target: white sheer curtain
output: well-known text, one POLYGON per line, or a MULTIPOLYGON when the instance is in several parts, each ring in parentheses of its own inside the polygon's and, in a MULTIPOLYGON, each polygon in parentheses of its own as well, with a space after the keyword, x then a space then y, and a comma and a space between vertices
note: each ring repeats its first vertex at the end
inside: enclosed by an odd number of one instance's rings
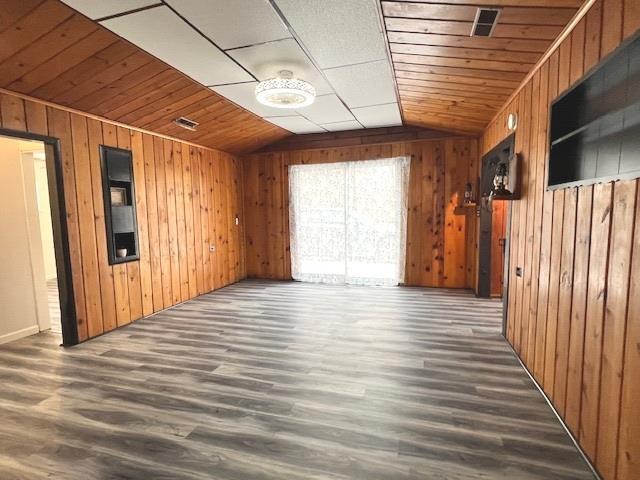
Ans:
POLYGON ((410 160, 407 156, 388 159, 305 165, 294 165, 289 167, 291 252, 292 278, 302 281, 329 283, 344 283, 366 285, 396 285, 404 280, 408 184, 410 160))

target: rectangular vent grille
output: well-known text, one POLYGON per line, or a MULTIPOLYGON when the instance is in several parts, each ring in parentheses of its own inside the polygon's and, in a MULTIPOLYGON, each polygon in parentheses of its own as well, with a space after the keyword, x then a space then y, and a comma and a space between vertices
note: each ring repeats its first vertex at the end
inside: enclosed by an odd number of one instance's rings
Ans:
POLYGON ((180 126, 186 129, 193 131, 195 131, 199 124, 198 122, 189 119, 185 117, 180 117, 176 119, 173 122, 180 126))
POLYGON ((501 10, 496 8, 478 8, 475 20, 473 26, 471 36, 475 36, 488 37, 492 35, 494 29, 501 10))

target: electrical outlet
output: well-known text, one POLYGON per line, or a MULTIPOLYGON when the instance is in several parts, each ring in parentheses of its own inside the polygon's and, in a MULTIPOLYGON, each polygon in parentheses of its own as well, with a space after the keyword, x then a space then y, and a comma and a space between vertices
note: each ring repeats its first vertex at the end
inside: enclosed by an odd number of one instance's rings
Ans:
POLYGON ((235 225, 239 225, 239 218, 237 215, 235 218, 235 225))
POLYGON ((215 246, 214 244, 210 244, 209 249, 210 252, 215 252, 215 246))

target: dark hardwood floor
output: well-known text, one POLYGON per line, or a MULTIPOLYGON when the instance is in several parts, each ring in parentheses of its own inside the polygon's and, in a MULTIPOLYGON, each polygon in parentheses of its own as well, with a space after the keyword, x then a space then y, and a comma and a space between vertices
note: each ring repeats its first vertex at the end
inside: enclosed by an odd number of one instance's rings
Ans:
POLYGON ((97 479, 344 480, 476 480, 571 480, 594 479, 584 461, 500 335, 501 306, 497 301, 477 299, 467 292, 412 288, 378 288, 331 286, 276 282, 243 281, 70 349, 59 348, 57 335, 44 333, 0 347, 0 479, 97 479))

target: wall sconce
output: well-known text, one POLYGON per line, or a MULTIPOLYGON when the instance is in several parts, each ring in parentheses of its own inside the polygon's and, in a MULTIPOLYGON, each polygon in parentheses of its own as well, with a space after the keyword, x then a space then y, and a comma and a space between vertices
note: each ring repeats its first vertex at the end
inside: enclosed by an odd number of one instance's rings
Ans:
POLYGON ((512 131, 516 129, 517 128, 518 118, 517 114, 512 112, 513 113, 509 113, 507 120, 507 126, 510 131, 512 131))
POLYGON ((511 191, 506 187, 509 183, 507 163, 501 161, 496 167, 496 172, 493 181, 493 187, 490 193, 490 199, 502 199, 507 198, 511 199, 513 195, 511 191))
POLYGON ((474 203, 473 196, 473 188, 472 184, 468 182, 465 187, 464 198, 464 204, 470 204, 474 203))
POLYGON ((475 207, 476 205, 473 194, 473 186, 471 182, 466 182, 462 203, 460 203, 460 194, 457 195, 458 199, 458 205, 454 209, 454 215, 465 215, 470 212, 474 212, 468 207, 475 207))

